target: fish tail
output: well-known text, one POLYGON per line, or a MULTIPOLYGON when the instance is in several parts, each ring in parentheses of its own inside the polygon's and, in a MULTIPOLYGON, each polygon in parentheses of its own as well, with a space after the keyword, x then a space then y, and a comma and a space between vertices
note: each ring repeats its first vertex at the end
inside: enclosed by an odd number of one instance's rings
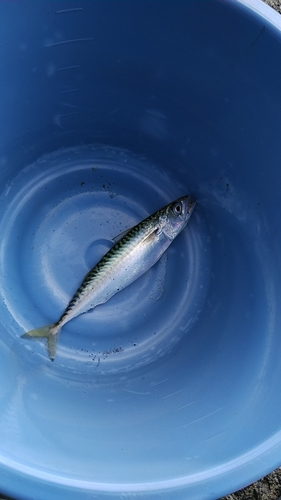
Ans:
POLYGON ((22 338, 47 338, 48 340, 48 351, 51 361, 55 361, 54 360, 56 353, 56 347, 59 334, 60 328, 58 328, 56 324, 51 324, 37 329, 31 330, 23 335, 22 334, 22 338))

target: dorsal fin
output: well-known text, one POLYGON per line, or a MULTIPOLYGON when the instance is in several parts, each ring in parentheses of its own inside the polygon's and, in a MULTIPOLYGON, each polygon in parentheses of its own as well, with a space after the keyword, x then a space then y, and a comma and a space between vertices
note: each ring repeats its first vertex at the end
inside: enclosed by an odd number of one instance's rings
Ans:
POLYGON ((129 233, 134 226, 132 227, 128 229, 127 229, 118 235, 112 238, 112 240, 114 243, 114 244, 121 240, 124 237, 129 233))

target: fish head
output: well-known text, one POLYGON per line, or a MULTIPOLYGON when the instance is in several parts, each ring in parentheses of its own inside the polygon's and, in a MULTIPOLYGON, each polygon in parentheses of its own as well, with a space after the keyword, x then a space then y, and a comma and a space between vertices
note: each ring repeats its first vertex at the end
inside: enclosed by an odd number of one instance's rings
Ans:
POLYGON ((184 228, 187 224, 192 214, 196 204, 196 202, 188 195, 182 197, 167 205, 166 209, 166 213, 162 221, 162 230, 169 239, 173 240, 184 228))

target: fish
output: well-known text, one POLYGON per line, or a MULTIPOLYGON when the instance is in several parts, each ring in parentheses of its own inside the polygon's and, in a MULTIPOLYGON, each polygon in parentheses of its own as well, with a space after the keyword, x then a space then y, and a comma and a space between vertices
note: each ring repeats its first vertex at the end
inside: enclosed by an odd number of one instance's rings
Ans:
POLYGON ((59 334, 64 325, 79 315, 85 313, 106 302, 117 293, 127 287, 155 265, 174 240, 187 224, 194 210, 196 203, 189 195, 185 195, 160 209, 114 239, 115 244, 87 274, 66 308, 56 323, 48 325, 29 331, 21 336, 25 338, 47 338, 48 351, 51 362, 55 359, 59 334))

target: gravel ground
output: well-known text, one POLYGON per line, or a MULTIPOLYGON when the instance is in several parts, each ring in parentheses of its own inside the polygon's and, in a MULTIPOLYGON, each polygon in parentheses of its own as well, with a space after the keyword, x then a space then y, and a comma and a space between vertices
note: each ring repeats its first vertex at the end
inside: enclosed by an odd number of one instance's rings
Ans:
MULTIPOLYGON (((243 489, 219 499, 220 500, 281 500, 281 467, 280 467, 263 478, 249 486, 243 489)), ((265 2, 281 14, 281 0, 264 0, 265 2)), ((0 493, 0 500, 14 500, 9 497, 3 496, 0 493)))
POLYGON ((266 4, 267 3, 269 5, 281 14, 281 0, 264 0, 266 4))

